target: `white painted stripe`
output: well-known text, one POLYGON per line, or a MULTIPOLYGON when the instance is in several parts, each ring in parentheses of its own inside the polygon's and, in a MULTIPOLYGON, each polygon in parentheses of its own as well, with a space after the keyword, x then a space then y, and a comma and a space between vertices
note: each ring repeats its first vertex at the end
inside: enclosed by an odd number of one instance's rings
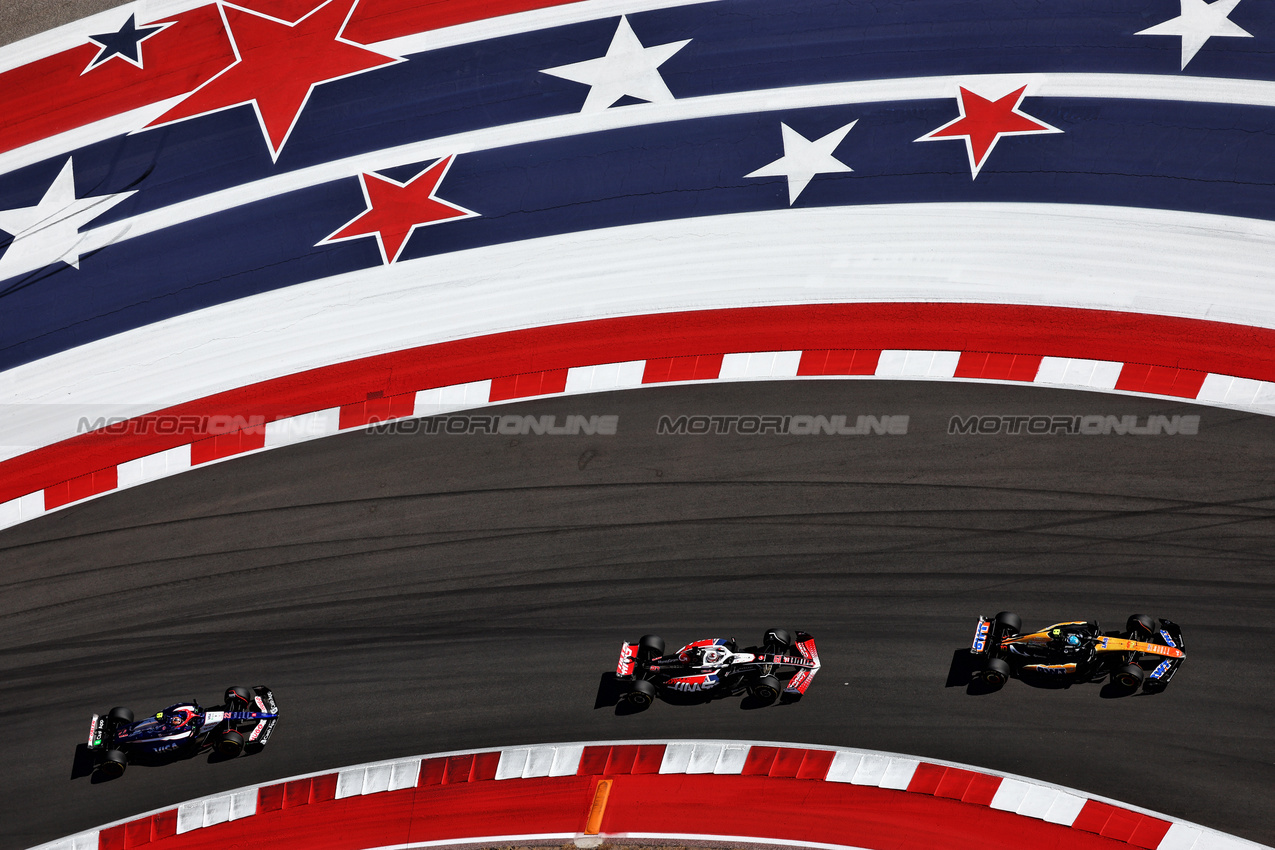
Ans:
POLYGON ((755 380, 759 378, 787 378, 796 376, 802 353, 801 351, 780 351, 776 352, 741 353, 725 354, 718 378, 724 380, 755 380))
POLYGON ((392 791, 416 787, 419 778, 422 762, 418 757, 392 762, 390 778, 387 790, 392 791))
POLYGON ((245 788, 230 795, 230 806, 229 819, 232 821, 255 815, 257 810, 258 794, 256 788, 245 788))
POLYGON ((265 428, 265 447, 270 448, 322 437, 338 433, 340 408, 336 407, 268 422, 265 428))
POLYGON ((956 369, 961 352, 952 351, 883 350, 880 356, 876 372, 876 377, 889 378, 952 378, 956 369))
POLYGON ((851 783, 863 757, 861 753, 850 751, 840 750, 835 753, 825 781, 851 783))
MULTIPOLYGON (((699 119, 781 109, 790 110, 824 106, 954 98, 959 86, 986 93, 1011 91, 1027 83, 1029 96, 1090 97, 1186 101, 1251 103, 1260 106, 1275 106, 1275 83, 1150 75, 1084 74, 1025 74, 948 76, 850 82, 742 92, 632 105, 621 110, 569 114, 471 131, 349 157, 203 195, 111 224, 111 241, 124 241, 240 206, 364 172, 379 171, 409 162, 657 123, 699 119)), ((87 240, 98 239, 93 228, 81 231, 87 240)), ((49 148, 41 147, 45 157, 52 155, 49 148)))
POLYGON ((491 379, 416 392, 413 415, 419 417, 439 415, 445 413, 474 408, 485 404, 490 400, 491 379))
POLYGON ((231 795, 221 795, 205 799, 204 806, 203 826, 207 827, 229 821, 231 795))
POLYGON ((1181 823, 1173 823, 1157 846, 1157 850, 1196 850, 1198 842, 1202 835, 1201 831, 1191 826, 1181 823))
POLYGON ((367 767, 360 792, 363 795, 384 792, 388 790, 391 772, 391 766, 387 764, 378 764, 367 767))
POLYGON ((1042 818, 1046 821, 1070 827, 1074 822, 1087 801, 1085 797, 1060 791, 1042 818))
POLYGON ((1173 298, 1185 316, 1275 328, 1275 290, 1266 284, 1269 256, 1275 256, 1275 223, 1156 211, 1030 204, 919 204, 913 205, 784 210, 648 224, 531 240, 410 261, 307 283, 186 314, 9 370, 3 375, 7 403, 0 413, 0 445, 45 445, 75 435, 79 409, 129 399, 138 413, 350 359, 502 331, 615 316, 762 305, 911 301, 970 301, 1136 311, 1145 297, 1173 298), (475 277, 475 268, 518 268, 517 287, 501 276, 475 277), (1217 255, 1230 258, 1224 268, 1215 268, 1217 255), (1068 268, 1065 279, 1049 270, 1068 268))
POLYGON ((615 389, 631 388, 641 386, 646 360, 638 360, 590 366, 575 367, 568 370, 565 393, 597 392, 615 389))
POLYGON ((117 468, 117 487, 121 489, 172 475, 191 468, 191 450, 188 444, 119 464, 117 468))
POLYGON ((891 760, 885 756, 864 754, 850 782, 856 785, 878 786, 883 778, 891 760))
POLYGON ((528 748, 515 748, 502 750, 500 756, 495 777, 496 780, 504 780, 522 778, 524 769, 526 765, 529 752, 528 748))
POLYGON ((695 744, 682 742, 671 742, 666 745, 665 753, 658 773, 663 774, 678 774, 685 773, 695 750, 695 744))
POLYGON ((44 492, 41 490, 0 504, 0 529, 7 528, 40 516, 44 513, 44 492))
POLYGON ((732 746, 728 745, 723 748, 720 756, 712 772, 721 775, 741 775, 751 748, 747 746, 732 746))
POLYGON ((544 777, 549 776, 556 753, 555 748, 551 746, 531 748, 528 752, 528 757, 523 774, 523 778, 544 777))
POLYGON ((1262 846, 1222 833, 1201 833, 1192 850, 1251 850, 1262 846))
POLYGON ((585 745, 565 745, 556 747, 555 757, 549 775, 554 776, 571 776, 577 773, 585 745))
POLYGON ((1038 819, 1043 819, 1060 794, 1059 790, 1046 786, 1033 784, 1028 787, 1027 792, 1016 810, 1017 814, 1038 819))
POLYGON ((1047 384, 1090 389, 1107 390, 1114 389, 1123 367, 1123 363, 1110 361, 1043 357, 1034 383, 1047 384))
POLYGON ((919 764, 918 760, 901 757, 891 757, 888 765, 878 784, 881 789, 906 790, 910 783, 919 764))
POLYGON ((694 747, 685 771, 688 774, 702 774, 713 773, 718 762, 722 755, 724 749, 721 744, 713 743, 696 743, 694 747))
POLYGON ((181 804, 178 808, 176 834, 182 834, 203 827, 204 809, 204 800, 198 800, 181 804))
POLYGON ((364 782, 367 769, 364 765, 339 771, 335 796, 336 800, 362 795, 364 782))
POLYGON ((1197 401, 1261 410, 1275 413, 1275 383, 1208 373, 1197 396, 1197 401))
POLYGON ((1005 811, 1016 812, 1025 799, 1028 792, 1033 786, 1026 782, 1012 778, 1003 778, 999 787, 990 804, 991 808, 1005 811))

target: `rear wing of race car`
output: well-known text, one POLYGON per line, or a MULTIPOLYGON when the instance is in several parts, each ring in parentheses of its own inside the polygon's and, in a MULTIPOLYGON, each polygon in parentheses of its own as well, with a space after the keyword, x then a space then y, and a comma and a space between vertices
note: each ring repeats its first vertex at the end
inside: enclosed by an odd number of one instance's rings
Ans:
POLYGON ((252 705, 253 711, 226 713, 229 719, 247 721, 254 720, 258 721, 246 737, 247 742, 264 748, 277 723, 280 714, 272 692, 267 686, 256 686, 252 688, 254 695, 252 705))
POLYGON ((993 620, 980 614, 973 641, 971 645, 970 652, 975 655, 987 655, 990 649, 990 643, 992 639, 991 631, 993 620))
POLYGON ((635 669, 638 652, 638 645, 623 642, 616 670, 616 676, 619 678, 625 678, 632 677, 635 669))
POLYGON ((797 631, 793 647, 809 666, 805 666, 796 673, 789 681, 784 690, 785 694, 803 695, 821 666, 818 651, 813 637, 806 632, 797 631))

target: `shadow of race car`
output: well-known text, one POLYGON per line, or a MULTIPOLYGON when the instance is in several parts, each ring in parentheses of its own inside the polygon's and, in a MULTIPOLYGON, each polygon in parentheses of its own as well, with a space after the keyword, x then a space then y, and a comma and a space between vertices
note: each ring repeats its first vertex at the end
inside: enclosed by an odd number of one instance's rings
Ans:
POLYGON ((970 651, 980 662, 975 676, 985 691, 999 690, 1010 677, 1039 682, 1051 681, 1063 686, 1079 682, 1096 682, 1108 679, 1116 692, 1131 693, 1141 688, 1145 693, 1157 693, 1165 689, 1185 658, 1184 645, 1180 628, 1173 622, 1144 615, 1129 616, 1125 631, 1101 631, 1098 622, 1075 621, 1059 623, 1034 632, 1022 634, 1020 617, 1011 612, 1002 612, 991 618, 980 616, 970 651))
POLYGON ((112 708, 105 716, 92 715, 87 749, 92 753, 96 772, 104 778, 114 778, 123 774, 130 760, 156 756, 191 755, 213 747, 221 758, 237 757, 246 747, 261 748, 267 743, 279 716, 273 693, 265 685, 251 688, 233 687, 226 689, 224 705, 209 711, 194 702, 178 703, 150 716, 135 721, 132 711, 123 707, 112 708))
POLYGON ((783 629, 771 629, 765 633, 761 645, 738 648, 734 638, 711 638, 695 641, 666 656, 663 639, 655 635, 645 635, 636 643, 623 642, 616 670, 616 680, 624 690, 623 699, 635 709, 648 708, 657 695, 699 695, 707 698, 746 693, 758 704, 771 704, 783 695, 786 701, 795 700, 804 694, 821 665, 814 640, 808 633, 797 631, 794 635, 783 629))

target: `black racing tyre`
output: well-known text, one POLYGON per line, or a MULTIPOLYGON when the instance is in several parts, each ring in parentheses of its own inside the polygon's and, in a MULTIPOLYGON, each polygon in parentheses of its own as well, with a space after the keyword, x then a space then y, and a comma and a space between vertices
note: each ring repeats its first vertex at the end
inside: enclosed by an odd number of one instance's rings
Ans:
POLYGON ((767 703, 772 702, 778 698, 780 691, 780 683, 777 677, 771 675, 767 675, 758 678, 750 687, 750 695, 756 699, 767 703))
POLYGON ((1144 681, 1146 674, 1142 667, 1134 663, 1129 663, 1111 671, 1111 681, 1121 688, 1129 690, 1137 689, 1144 681))
POLYGON ((775 628, 767 631, 763 640, 763 644, 768 648, 773 647, 777 653, 790 649, 793 644, 793 637, 787 630, 775 628))
POLYGON ((1130 615, 1127 621, 1126 630, 1131 639, 1145 639, 1155 635, 1157 630, 1156 620, 1148 615, 1140 614, 1130 615))
POLYGON ((638 643, 638 655, 641 660, 649 660, 660 657, 664 654, 665 646, 663 639, 656 635, 648 634, 642 636, 638 643))
POLYGON ((246 743, 244 736, 237 731, 232 729, 228 729, 222 732, 216 745, 217 751, 221 756, 232 758, 239 755, 243 750, 246 743))
POLYGON ((650 706, 654 700, 657 690, 653 683, 644 679, 637 679, 632 684, 629 692, 626 697, 627 701, 633 705, 640 708, 645 708, 650 706))
POLYGON ((123 751, 116 749, 110 749, 104 753, 97 767, 97 772, 102 776, 109 779, 121 777, 127 768, 127 757, 123 751))
POLYGON ((994 690, 1003 687, 1010 677, 1011 667, 1005 660, 993 657, 986 660, 981 678, 984 685, 994 690))
POLYGON ((106 717, 107 721, 116 725, 122 725, 130 723, 134 720, 134 716, 131 710, 125 707, 114 707, 108 713, 106 717))
POLYGON ((225 693, 224 701, 228 710, 244 710, 235 708, 236 705, 240 705, 246 708, 252 704, 254 693, 248 688, 240 686, 234 686, 227 689, 225 693))
POLYGON ((994 619, 993 629, 1000 637, 1007 636, 1017 635, 1021 633, 1021 618, 1016 614, 1012 612, 999 612, 994 619))

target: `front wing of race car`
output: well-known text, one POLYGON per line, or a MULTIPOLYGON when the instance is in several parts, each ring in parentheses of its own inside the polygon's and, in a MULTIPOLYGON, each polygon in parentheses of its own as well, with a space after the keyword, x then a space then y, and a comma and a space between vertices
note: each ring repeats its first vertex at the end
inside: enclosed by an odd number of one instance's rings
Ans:
POLYGON ((271 736, 279 717, 279 711, 271 690, 265 686, 256 686, 252 688, 254 693, 253 704, 257 711, 227 712, 226 718, 233 723, 243 723, 247 721, 257 721, 250 732, 245 736, 248 744, 255 744, 263 748, 271 736))
POLYGON ((790 679, 784 690, 784 694, 797 695, 803 695, 821 666, 819 655, 814 639, 808 633, 798 632, 793 647, 799 654, 799 658, 788 657, 787 662, 800 668, 796 674, 790 679))

